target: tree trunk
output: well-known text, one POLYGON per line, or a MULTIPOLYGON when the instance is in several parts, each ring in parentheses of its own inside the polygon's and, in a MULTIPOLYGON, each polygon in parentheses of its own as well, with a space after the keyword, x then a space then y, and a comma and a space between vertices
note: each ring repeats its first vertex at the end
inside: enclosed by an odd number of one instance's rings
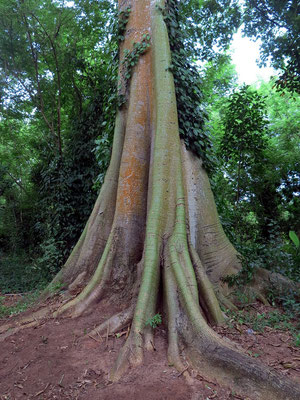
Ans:
POLYGON ((238 392, 256 399, 296 399, 300 392, 295 383, 284 380, 246 355, 234 345, 222 340, 208 324, 221 323, 223 319, 218 300, 225 302, 226 285, 222 283, 222 277, 238 272, 241 267, 235 250, 223 232, 217 213, 208 178, 200 160, 188 151, 180 141, 175 91, 173 76, 169 69, 171 62, 168 34, 161 10, 164 6, 164 0, 126 1, 119 1, 120 10, 125 10, 130 4, 131 10, 124 40, 121 45, 120 74, 123 94, 126 101, 117 114, 111 162, 102 188, 91 215, 81 236, 66 264, 50 285, 61 282, 67 287, 70 298, 55 315, 66 313, 76 318, 85 312, 92 312, 104 298, 119 304, 124 310, 96 328, 98 332, 105 331, 116 332, 131 323, 130 333, 111 373, 111 380, 119 379, 129 365, 139 365, 143 359, 143 349, 153 350, 153 330, 147 322, 160 310, 168 330, 168 360, 189 379, 189 372, 181 359, 183 354, 188 358, 192 367, 208 378, 213 375, 219 382, 227 384, 238 392), (130 51, 146 40, 144 35, 150 35, 150 48, 140 56, 129 81, 126 77, 126 58, 124 48, 130 51), (159 296, 164 300, 158 305, 159 296))

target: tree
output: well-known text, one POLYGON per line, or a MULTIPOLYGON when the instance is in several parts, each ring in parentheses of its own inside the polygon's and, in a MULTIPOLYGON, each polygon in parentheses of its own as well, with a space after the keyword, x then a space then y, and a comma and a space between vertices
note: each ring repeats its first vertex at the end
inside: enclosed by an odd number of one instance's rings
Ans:
POLYGON ((234 244, 243 258, 243 272, 239 278, 251 279, 254 269, 261 267, 281 273, 293 279, 298 280, 299 261, 288 236, 290 229, 297 231, 298 222, 299 172, 299 137, 297 128, 299 96, 280 93, 273 88, 274 82, 262 83, 259 89, 244 88, 228 98, 220 100, 221 104, 213 105, 212 125, 215 138, 215 143, 219 156, 219 167, 214 170, 212 180, 217 206, 222 218, 222 223, 234 244))
POLYGON ((243 180, 246 187, 247 185, 247 169, 256 164, 263 159, 263 150, 266 146, 266 138, 264 135, 267 122, 265 115, 266 112, 263 98, 256 92, 251 90, 249 86, 243 86, 238 93, 236 92, 230 96, 224 111, 224 133, 221 139, 220 150, 221 155, 229 165, 237 169, 236 177, 235 181, 237 186, 236 193, 236 204, 238 204, 240 197, 241 176, 243 172, 243 180))
POLYGON ((300 68, 299 45, 299 31, 300 27, 299 20, 299 5, 297 0, 263 0, 265 1, 250 0, 245 3, 245 7, 243 19, 244 25, 243 31, 246 35, 255 39, 261 39, 261 63, 264 64, 270 60, 275 69, 280 69, 283 71, 276 83, 277 87, 282 90, 286 89, 293 92, 300 93, 300 68))
MULTIPOLYGON (((103 27, 113 10, 109 1, 101 1, 101 11, 96 3, 77 1, 73 8, 66 5, 64 1, 0 1, 0 13, 0 78, 1 82, 0 115, 0 161, 1 173, 13 184, 14 198, 8 190, 0 192, 2 220, 0 231, 3 253, 9 257, 12 247, 4 244, 15 242, 15 253, 26 253, 29 264, 33 258, 50 280, 64 263, 70 250, 78 239, 94 203, 97 193, 92 187, 99 171, 94 150, 95 139, 103 134, 104 109, 107 105, 115 74, 106 64, 111 64, 111 50, 117 51, 117 44, 106 40, 107 32, 103 27)), ((106 165, 100 165, 101 172, 106 169, 106 165)))
POLYGON ((299 95, 293 95, 280 93, 272 89, 273 81, 268 84, 262 84, 258 92, 265 97, 269 122, 268 127, 268 145, 264 152, 264 168, 256 168, 255 175, 257 180, 251 186, 253 187, 252 191, 257 199, 260 199, 261 207, 255 207, 258 217, 263 222, 267 229, 268 220, 276 220, 281 226, 281 230, 287 233, 291 228, 296 230, 299 223, 299 193, 300 171, 299 166, 300 150, 298 145, 299 141, 298 123, 299 115, 299 95))
POLYGON ((119 305, 120 311, 98 327, 97 331, 117 332, 122 326, 132 323, 130 333, 112 372, 111 379, 118 379, 130 364, 137 365, 143 361, 143 349, 153 350, 154 336, 150 322, 160 306, 167 326, 169 339, 168 360, 189 379, 190 375, 183 364, 180 352, 181 343, 194 367, 207 376, 214 374, 222 382, 229 382, 240 392, 252 394, 255 386, 256 398, 294 399, 300 390, 293 382, 283 381, 276 375, 221 339, 208 324, 223 322, 219 301, 230 304, 223 294, 227 287, 221 282, 224 276, 238 272, 241 268, 237 253, 226 237, 219 221, 207 176, 200 159, 187 148, 189 140, 180 142, 176 97, 166 19, 178 29, 176 18, 176 1, 125 1, 119 1, 120 66, 119 107, 116 118, 111 162, 98 198, 83 233, 64 267, 54 279, 51 286, 61 282, 67 290, 65 304, 55 312, 56 316, 66 313, 74 317, 90 312, 104 299, 119 305), (158 302, 158 293, 162 293, 163 305, 158 302))

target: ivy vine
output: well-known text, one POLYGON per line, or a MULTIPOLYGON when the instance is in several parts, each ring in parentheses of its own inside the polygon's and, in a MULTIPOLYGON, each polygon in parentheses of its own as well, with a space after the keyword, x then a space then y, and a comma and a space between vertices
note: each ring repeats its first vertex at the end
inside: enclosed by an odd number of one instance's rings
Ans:
POLYGON ((127 49, 124 50, 124 57, 121 63, 121 81, 118 87, 118 106, 121 107, 126 101, 126 92, 128 88, 128 85, 132 75, 133 69, 137 64, 141 55, 142 55, 149 49, 150 45, 150 35, 144 34, 140 42, 134 42, 133 46, 131 51, 127 49))
POLYGON ((118 41, 123 41, 125 38, 125 34, 127 23, 128 23, 131 11, 131 6, 129 5, 126 9, 119 12, 118 15, 118 41))
POLYGON ((172 59, 172 63, 168 69, 173 73, 175 84, 180 136, 184 141, 186 147, 203 160, 205 168, 209 170, 213 168, 215 161, 212 155, 212 143, 204 127, 207 115, 202 105, 203 101, 203 97, 201 89, 201 80, 195 64, 192 59, 192 51, 187 44, 188 43, 185 39, 184 33, 180 27, 180 15, 177 0, 167 0, 165 9, 158 8, 162 13, 168 30, 172 59))

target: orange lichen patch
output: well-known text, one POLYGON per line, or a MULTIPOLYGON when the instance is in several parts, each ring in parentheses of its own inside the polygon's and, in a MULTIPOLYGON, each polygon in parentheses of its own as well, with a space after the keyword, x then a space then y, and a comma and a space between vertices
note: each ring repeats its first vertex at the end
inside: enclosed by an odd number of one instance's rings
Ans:
POLYGON ((130 17, 126 27, 125 35, 125 39, 120 45, 120 55, 122 60, 124 48, 125 49, 131 50, 134 42, 141 42, 143 34, 150 34, 151 29, 150 16, 150 0, 142 0, 144 1, 136 0, 131 1, 119 1, 119 9, 122 10, 130 6, 131 10, 130 17))
MULTIPOLYGON (((148 179, 151 136, 151 114, 152 92, 151 60, 152 52, 150 47, 146 54, 142 55, 139 60, 137 65, 134 69, 130 84, 130 100, 128 105, 128 116, 118 184, 118 191, 116 212, 127 219, 133 214, 138 217, 145 217, 146 209, 148 179)), ((130 49, 134 40, 137 42, 142 39, 142 34, 146 32, 150 34, 150 0, 145 7, 145 2, 136 1, 131 13, 125 37, 124 47, 130 49)))
POLYGON ((144 215, 147 195, 149 159, 151 135, 148 119, 149 113, 149 95, 150 77, 149 68, 146 63, 140 63, 134 76, 131 86, 131 100, 129 106, 129 117, 127 123, 125 139, 119 177, 118 193, 117 198, 117 211, 124 215, 133 213, 140 215, 144 215))
POLYGON ((147 181, 147 177, 145 173, 146 167, 140 163, 136 162, 133 158, 128 165, 124 169, 124 177, 121 177, 122 182, 120 185, 120 195, 118 198, 118 206, 117 211, 126 216, 128 216, 133 213, 139 215, 144 214, 145 208, 145 204, 144 202, 145 198, 144 194, 144 190, 141 190, 144 182, 147 181))
POLYGON ((131 10, 130 17, 128 23, 126 27, 125 42, 125 46, 127 45, 126 40, 130 38, 131 40, 134 39, 134 36, 139 35, 144 31, 148 31, 149 33, 150 27, 150 6, 151 0, 145 0, 141 1, 139 0, 133 0, 129 1, 122 1, 121 8, 119 5, 120 11, 127 7, 131 6, 131 10))

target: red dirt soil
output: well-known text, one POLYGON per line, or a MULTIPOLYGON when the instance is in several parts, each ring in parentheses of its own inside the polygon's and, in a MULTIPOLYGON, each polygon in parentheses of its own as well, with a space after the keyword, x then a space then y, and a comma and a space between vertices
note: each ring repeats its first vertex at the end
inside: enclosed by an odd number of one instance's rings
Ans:
MULTIPOLYGON (((247 399, 234 393, 230 388, 222 387, 214 382, 206 380, 189 369, 194 379, 194 385, 188 385, 184 377, 175 370, 172 366, 168 366, 166 355, 167 342, 165 329, 163 325, 155 329, 155 352, 145 353, 145 363, 140 367, 132 369, 117 383, 110 383, 109 378, 109 371, 126 337, 126 330, 122 331, 120 336, 90 337, 87 333, 115 311, 108 305, 103 305, 98 312, 78 319, 50 319, 42 321, 38 327, 24 329, 4 340, 0 345, 0 400, 27 399, 44 399, 73 400, 77 399, 110 400, 124 399, 151 400, 224 400, 247 399)), ((248 326, 235 324, 231 328, 224 326, 216 328, 220 335, 238 343, 251 355, 258 358, 265 364, 287 376, 300 381, 300 348, 294 347, 292 336, 287 332, 266 328, 263 333, 253 333, 248 326)), ((267 311, 271 308, 255 304, 256 311, 267 311)), ((8 322, 3 320, 0 323, 8 322)))

